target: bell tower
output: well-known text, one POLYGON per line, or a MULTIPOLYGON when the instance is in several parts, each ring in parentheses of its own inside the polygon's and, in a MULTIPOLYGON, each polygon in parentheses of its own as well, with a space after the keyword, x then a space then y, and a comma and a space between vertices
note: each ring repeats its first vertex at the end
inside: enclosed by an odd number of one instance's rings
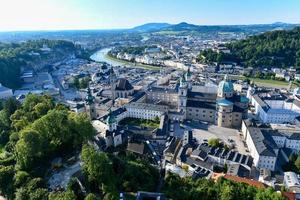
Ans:
POLYGON ((115 101, 116 97, 115 86, 117 79, 117 77, 114 70, 112 66, 111 67, 109 72, 110 72, 109 78, 109 82, 111 87, 112 98, 113 102, 115 101))
POLYGON ((113 115, 111 111, 111 110, 110 108, 108 116, 106 120, 106 123, 108 127, 108 131, 112 132, 116 130, 117 128, 117 121, 113 115))
POLYGON ((97 115, 95 106, 94 97, 92 96, 90 88, 88 86, 87 95, 85 99, 85 101, 86 111, 90 119, 92 120, 97 118, 97 115))
POLYGON ((180 79, 180 83, 178 91, 179 98, 178 105, 178 111, 183 112, 185 117, 186 111, 187 99, 188 85, 184 74, 180 79))
POLYGON ((188 85, 188 89, 191 90, 192 88, 192 80, 191 82, 192 74, 189 66, 188 69, 186 73, 185 74, 185 78, 188 85))

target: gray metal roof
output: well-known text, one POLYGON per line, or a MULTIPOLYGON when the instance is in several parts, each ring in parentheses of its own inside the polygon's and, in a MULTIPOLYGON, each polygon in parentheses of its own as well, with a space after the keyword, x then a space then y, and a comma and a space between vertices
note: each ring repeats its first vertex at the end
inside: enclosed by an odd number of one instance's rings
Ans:
POLYGON ((274 149, 278 149, 278 148, 272 137, 270 137, 266 138, 267 134, 264 135, 260 129, 258 128, 253 127, 249 127, 249 134, 252 139, 256 149, 259 155, 274 157, 278 157, 277 156, 274 150, 274 149))

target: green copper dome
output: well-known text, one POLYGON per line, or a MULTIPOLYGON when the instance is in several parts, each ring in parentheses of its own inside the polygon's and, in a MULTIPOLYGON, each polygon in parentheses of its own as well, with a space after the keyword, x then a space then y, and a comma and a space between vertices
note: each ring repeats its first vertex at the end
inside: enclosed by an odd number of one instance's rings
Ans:
POLYGON ((116 122, 116 119, 114 115, 112 113, 110 108, 108 116, 106 120, 107 124, 112 124, 116 122))
POLYGON ((94 97, 92 96, 90 88, 89 87, 87 91, 87 95, 85 99, 85 100, 88 105, 91 105, 94 101, 94 97))
POLYGON ((186 79, 185 74, 183 74, 180 79, 180 85, 181 87, 187 84, 185 83, 187 82, 186 79))
POLYGON ((229 76, 225 75, 224 80, 219 83, 218 89, 218 93, 232 93, 234 90, 234 88, 232 83, 229 79, 228 81, 228 77, 229 76))

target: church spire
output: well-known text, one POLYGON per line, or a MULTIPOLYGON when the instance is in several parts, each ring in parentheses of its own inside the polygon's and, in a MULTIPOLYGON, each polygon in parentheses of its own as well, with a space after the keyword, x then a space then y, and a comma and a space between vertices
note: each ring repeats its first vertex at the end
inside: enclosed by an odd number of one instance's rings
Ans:
POLYGON ((117 121, 114 115, 111 110, 111 107, 109 110, 109 113, 106 120, 106 124, 108 125, 108 129, 109 131, 113 131, 116 130, 117 125, 117 121))
POLYGON ((94 98, 91 93, 90 87, 88 87, 87 91, 87 95, 85 99, 86 103, 86 104, 90 105, 94 103, 94 98))

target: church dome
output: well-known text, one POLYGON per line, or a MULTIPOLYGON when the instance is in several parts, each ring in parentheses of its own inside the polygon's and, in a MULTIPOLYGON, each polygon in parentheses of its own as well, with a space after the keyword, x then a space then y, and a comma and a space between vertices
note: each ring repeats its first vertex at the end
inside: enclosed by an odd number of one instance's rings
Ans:
POLYGON ((218 89, 218 93, 220 94, 233 93, 234 89, 232 82, 229 80, 228 79, 227 75, 225 75, 224 80, 219 83, 218 89))
POLYGON ((106 119, 106 123, 108 124, 112 124, 116 122, 116 118, 115 117, 111 111, 110 109, 109 112, 109 113, 106 119))

